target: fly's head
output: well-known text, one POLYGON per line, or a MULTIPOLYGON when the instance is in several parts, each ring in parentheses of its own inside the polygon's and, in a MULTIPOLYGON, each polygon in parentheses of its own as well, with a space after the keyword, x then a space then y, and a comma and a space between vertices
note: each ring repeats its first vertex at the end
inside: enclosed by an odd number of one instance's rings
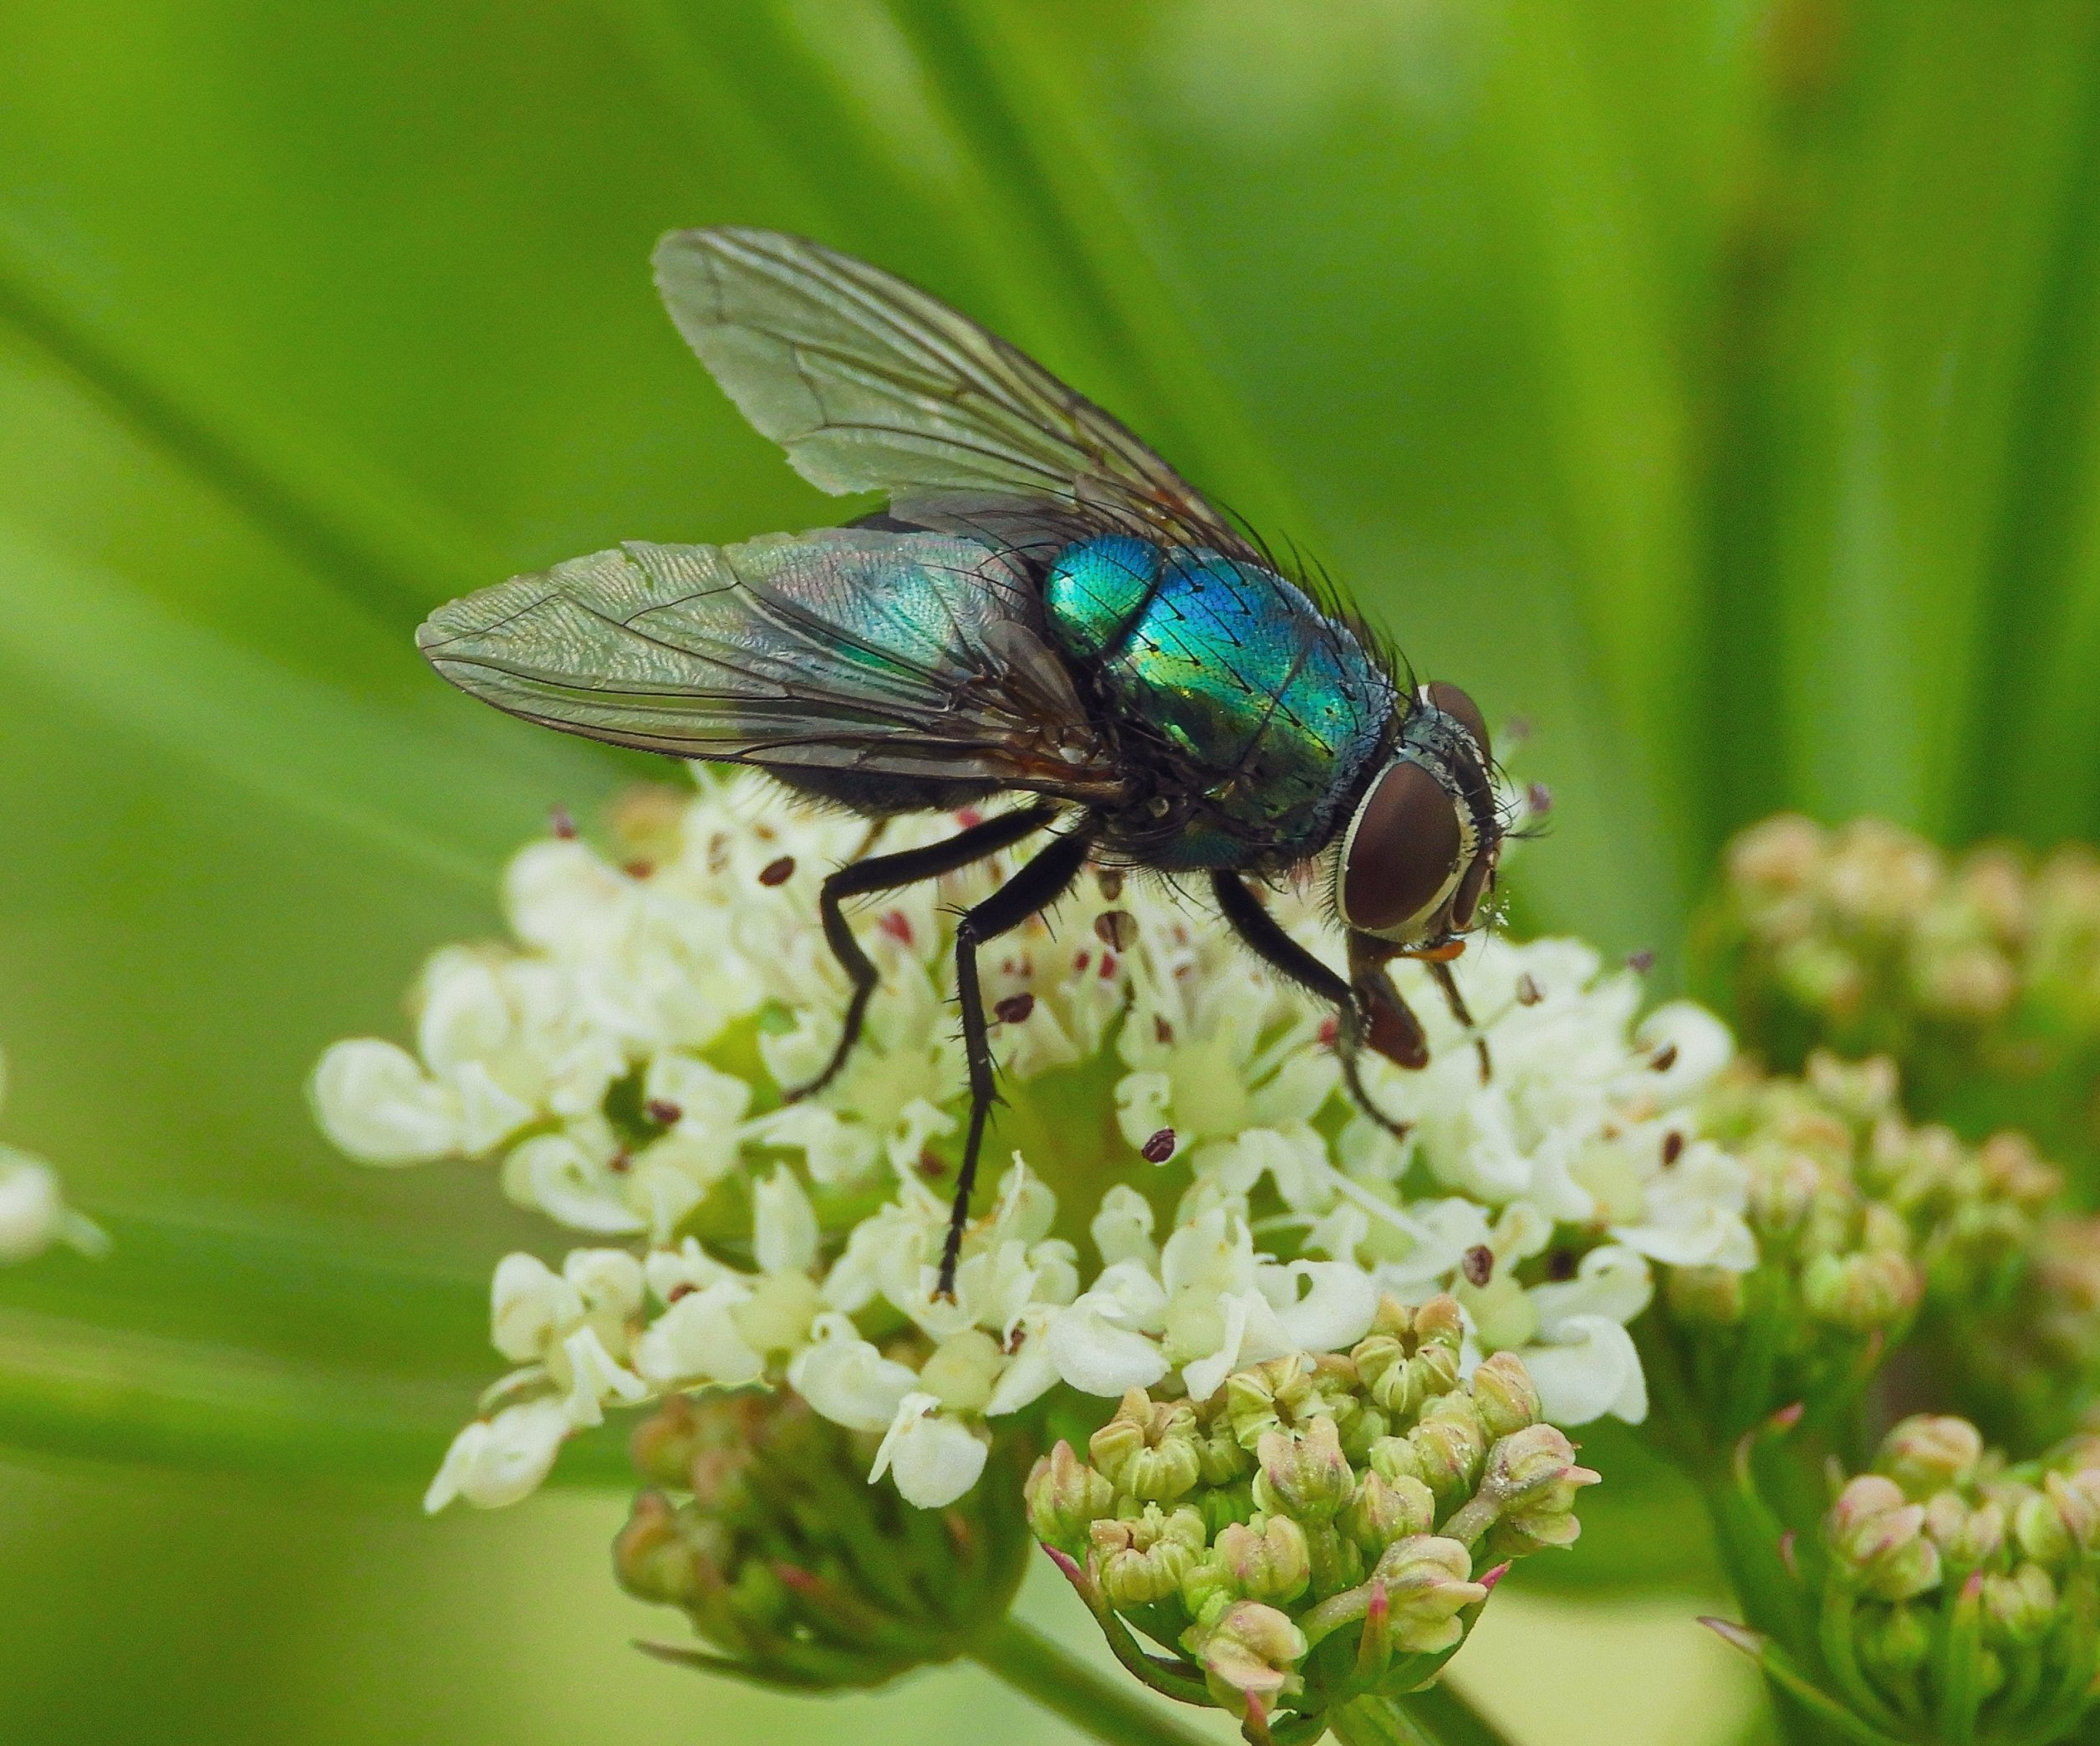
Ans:
POLYGON ((1503 830, 1492 785, 1491 738, 1479 710, 1467 694, 1455 686, 1436 682, 1420 687, 1389 762, 1373 778, 1345 831, 1337 865, 1333 896, 1340 919, 1354 932, 1381 945, 1378 956, 1455 957, 1493 886, 1503 830))

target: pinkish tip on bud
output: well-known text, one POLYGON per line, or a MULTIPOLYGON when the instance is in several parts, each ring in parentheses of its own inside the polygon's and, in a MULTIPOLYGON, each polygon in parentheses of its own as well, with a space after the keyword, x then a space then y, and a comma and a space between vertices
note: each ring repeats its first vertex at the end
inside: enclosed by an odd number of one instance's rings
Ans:
POLYGON ((1491 1592, 1510 1570, 1511 1561, 1506 1560, 1501 1564, 1495 1565, 1477 1579, 1481 1586, 1491 1592))
POLYGON ((1712 1631, 1727 1643, 1754 1658, 1761 1658, 1766 1641, 1762 1634, 1740 1624, 1714 1616, 1702 1616, 1696 1620, 1698 1623, 1712 1631))
POLYGON ((1767 1428, 1771 1434, 1776 1435, 1790 1432, 1801 1422, 1806 1412, 1806 1401, 1796 1401, 1773 1412, 1767 1420, 1767 1428))

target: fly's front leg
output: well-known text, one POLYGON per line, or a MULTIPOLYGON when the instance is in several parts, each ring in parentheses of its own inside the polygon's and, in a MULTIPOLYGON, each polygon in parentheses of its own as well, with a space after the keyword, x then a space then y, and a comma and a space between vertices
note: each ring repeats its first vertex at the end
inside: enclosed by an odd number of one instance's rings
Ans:
POLYGON ((1043 803, 1019 809, 974 825, 945 841, 872 859, 857 860, 833 872, 823 881, 819 896, 820 919, 828 945, 853 986, 838 1044, 823 1070, 811 1081, 782 1093, 789 1103, 807 1098, 829 1085, 842 1070, 859 1039, 880 974, 856 938, 842 906, 853 896, 899 889, 951 872, 992 855, 1047 825, 1057 816, 1057 807, 1043 803))
POLYGON ((1454 1018, 1468 1031, 1472 1033, 1479 1064, 1481 1082, 1485 1085, 1492 1080, 1492 1062, 1487 1039, 1477 1029, 1448 962, 1440 959, 1426 960, 1431 975, 1437 983, 1454 1018))
POLYGON ((1419 1025, 1378 964, 1360 967, 1353 935, 1351 940, 1352 978, 1346 980, 1288 935, 1236 875, 1221 870, 1212 874, 1212 891, 1222 914, 1240 939, 1277 973, 1336 1009, 1337 1047, 1346 1089, 1358 1107, 1396 1139, 1405 1139, 1410 1126, 1387 1115, 1370 1095, 1360 1076, 1360 1055, 1367 1045, 1405 1065, 1420 1067, 1428 1061, 1419 1025))
POLYGON ((1021 869, 1007 885, 963 915, 956 934, 956 983, 968 1074, 971 1109, 964 1151, 939 1270, 937 1295, 952 1300, 956 1269, 986 1124, 996 1095, 992 1059, 976 962, 977 947, 1013 929, 1059 900, 1083 867, 1095 831, 1089 821, 1057 838, 1021 869))

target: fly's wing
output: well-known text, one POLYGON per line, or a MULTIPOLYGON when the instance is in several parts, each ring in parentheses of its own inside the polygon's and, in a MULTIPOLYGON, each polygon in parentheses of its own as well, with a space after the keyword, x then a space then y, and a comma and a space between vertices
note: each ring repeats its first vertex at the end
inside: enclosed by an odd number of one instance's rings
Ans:
POLYGON ((421 651, 446 679, 510 713, 582 735, 682 758, 981 781, 1088 800, 1114 797, 1115 772, 1066 674, 1037 629, 1040 607, 1018 563, 976 542, 938 534, 847 529, 769 537, 731 547, 627 544, 482 590, 439 609, 418 632, 421 651))
POLYGON ((758 431, 782 444, 796 470, 827 493, 886 492, 897 518, 1010 539, 1032 524, 1016 498, 1056 506, 1085 523, 1257 559, 1245 537, 1120 423, 1007 344, 923 291, 874 267, 803 239, 763 229, 723 228, 677 232, 663 237, 654 255, 658 284, 674 322, 731 400, 758 431))

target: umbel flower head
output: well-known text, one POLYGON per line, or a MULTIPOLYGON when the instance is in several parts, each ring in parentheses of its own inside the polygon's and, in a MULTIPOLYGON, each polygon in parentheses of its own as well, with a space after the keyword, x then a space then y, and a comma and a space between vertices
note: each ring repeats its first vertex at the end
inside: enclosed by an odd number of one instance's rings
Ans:
POLYGON ((1798 1643, 1787 1644, 1729 1626, 1718 1629, 1761 1659, 1776 1682, 1842 1738, 1865 1741, 2049 1742, 2070 1736, 2100 1689, 2100 1444, 2076 1439, 2037 1461, 2010 1465, 1965 1419, 1919 1415, 1900 1422, 1885 1436, 1870 1471, 1840 1480, 1818 1534, 1792 1546, 1788 1563, 1807 1622, 1798 1643))
MULTIPOLYGON (((1463 1310, 1462 1370, 1499 1351, 1521 1356, 1551 1422, 1644 1417, 1648 1396, 1627 1324, 1651 1299, 1653 1263, 1741 1270, 1755 1264, 1743 1167, 1713 1146, 1666 1159, 1659 1136, 1729 1058, 1726 1032, 1682 1003, 1638 1020, 1640 980, 1575 942, 1486 943, 1455 967, 1477 1028, 1449 1016, 1426 971, 1402 967, 1434 1051, 1425 1073, 1368 1064, 1374 1092, 1410 1129, 1398 1141, 1343 1096, 1329 1022, 1174 887, 1102 870, 1051 914, 1004 937, 983 967, 1006 1097, 996 1137, 1014 1156, 973 1208, 952 1299, 935 1289, 966 1087, 946 998, 953 914, 1011 871, 1002 859, 883 901, 855 920, 883 974, 863 1048, 818 1096, 786 1101, 831 1051, 848 993, 817 919, 820 879, 864 847, 865 824, 794 807, 761 778, 702 776, 694 793, 648 789, 618 808, 606 853, 563 822, 515 859, 504 885, 513 943, 440 951, 415 995, 415 1049, 362 1039, 329 1049, 311 1085, 319 1121, 345 1151, 376 1165, 485 1157, 510 1197, 587 1239, 558 1263, 516 1254, 496 1270, 491 1335, 511 1366, 447 1455, 428 1501, 502 1504, 536 1487, 565 1438, 618 1409, 706 1390, 785 1385, 831 1424, 875 1437, 869 1471, 922 1508, 944 1507, 976 1483, 997 1434, 1056 1391, 1102 1417, 1131 1388, 1206 1401, 1231 1374, 1275 1359, 1347 1353, 1367 1335, 1384 1294, 1415 1304, 1448 1290, 1463 1310)), ((1278 891, 1273 911, 1316 949, 1333 949, 1307 892, 1278 891)), ((895 821, 885 848, 941 836, 954 819, 895 821)))
POLYGON ((1091 1609, 1123 1664, 1170 1696, 1218 1704, 1262 1736, 1285 1711, 1312 1722, 1360 1697, 1398 1697, 1428 1683, 1460 1645, 1510 1560, 1576 1539, 1575 1494, 1599 1476, 1578 1465, 1566 1434, 1539 1420, 1538 1395, 1516 1356, 1497 1353, 1463 1379, 1464 1315, 1454 1299, 1441 1294, 1412 1310, 1386 1296, 1365 1335, 1346 1354, 1278 1358, 1233 1374, 1206 1400, 1155 1398, 1134 1387, 1080 1457, 1063 1442, 1037 1463, 1027 1486, 1030 1524, 1091 1609), (1178 1652, 1164 1660, 1143 1650, 1139 1635, 1178 1652))
POLYGON ((1818 1044, 1853 1057, 1885 1052, 1899 1062, 1917 1108, 1987 1125, 2016 1123, 2064 1153, 2090 1159, 2100 1141, 2088 1093, 2100 1064, 2100 858, 2087 845, 2067 845, 2038 860, 2015 845, 1988 844, 1955 858, 1917 835, 1871 817, 1828 830, 1797 814, 1782 814, 1745 830, 1728 848, 1722 886, 1698 927, 1709 975, 1749 1044, 1776 1065, 1796 1066, 1818 1044))
POLYGON ((614 1546, 615 1573, 636 1597, 681 1608, 708 1646, 701 1650, 653 1646, 654 1653, 780 1689, 824 1690, 880 1685, 918 1665, 952 1659, 1010 1605, 1029 1553, 1015 1447, 1006 1458, 1011 1470, 936 1514, 913 1509, 893 1493, 862 1484, 874 1437, 829 1424, 789 1391, 750 1389, 668 1400, 635 1433, 634 1458, 646 1482, 614 1546))
POLYGON ((1973 1147, 1942 1126, 1911 1124, 1899 1107, 1896 1070, 1885 1058, 1848 1065, 1819 1050, 1801 1079, 1768 1077, 1741 1064, 1715 1080, 1692 1114, 1699 1131, 1722 1145, 1748 1173, 1747 1214, 1757 1243, 1758 1266, 1736 1274, 1697 1267, 1669 1269, 1664 1289, 1666 1328, 1711 1436, 1729 1442, 1785 1402, 1809 1399, 1827 1411, 1854 1396, 1884 1352, 1910 1330, 1922 1307, 1966 1350, 1989 1305, 2005 1301, 2030 1268, 2034 1240, 2062 1184, 2021 1137, 2007 1132, 1973 1147))

